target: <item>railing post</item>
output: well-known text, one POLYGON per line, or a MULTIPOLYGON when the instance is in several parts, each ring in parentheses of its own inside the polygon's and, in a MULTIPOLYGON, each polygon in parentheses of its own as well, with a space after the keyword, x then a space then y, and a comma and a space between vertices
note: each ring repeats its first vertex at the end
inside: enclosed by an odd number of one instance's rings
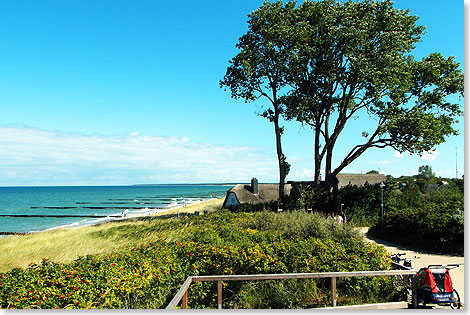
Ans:
POLYGON ((418 276, 414 275, 416 276, 412 276, 412 283, 411 287, 412 291, 412 307, 415 309, 419 308, 418 307, 418 299, 417 292, 418 280, 418 276))
POLYGON ((336 277, 331 277, 331 286, 332 302, 332 306, 335 307, 336 307, 336 277))
POLYGON ((219 280, 218 283, 218 293, 217 297, 218 309, 222 309, 222 281, 219 280))
POLYGON ((182 309, 187 309, 187 300, 188 294, 187 289, 182 297, 182 309))

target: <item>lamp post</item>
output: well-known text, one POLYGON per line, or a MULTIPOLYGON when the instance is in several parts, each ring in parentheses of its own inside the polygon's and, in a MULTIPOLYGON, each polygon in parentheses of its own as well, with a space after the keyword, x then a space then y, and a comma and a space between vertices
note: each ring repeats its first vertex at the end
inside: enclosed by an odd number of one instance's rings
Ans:
POLYGON ((383 193, 383 187, 385 186, 383 182, 382 181, 379 185, 381 189, 381 233, 383 233, 384 216, 384 210, 383 193))
POLYGON ((342 211, 344 204, 345 203, 341 203, 341 213, 343 210, 342 211))

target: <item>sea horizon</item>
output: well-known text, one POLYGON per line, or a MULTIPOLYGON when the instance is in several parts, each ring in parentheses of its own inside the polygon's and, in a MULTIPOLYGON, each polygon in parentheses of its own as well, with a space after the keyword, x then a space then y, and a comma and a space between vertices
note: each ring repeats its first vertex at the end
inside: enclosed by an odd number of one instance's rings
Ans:
POLYGON ((232 183, 229 182, 225 183, 179 183, 145 184, 105 184, 97 185, 99 184, 87 185, 82 185, 78 184, 70 185, 58 184, 30 185, 0 185, 0 188, 11 188, 34 187, 123 187, 146 186, 230 186, 240 184, 251 184, 248 182, 234 182, 232 183))

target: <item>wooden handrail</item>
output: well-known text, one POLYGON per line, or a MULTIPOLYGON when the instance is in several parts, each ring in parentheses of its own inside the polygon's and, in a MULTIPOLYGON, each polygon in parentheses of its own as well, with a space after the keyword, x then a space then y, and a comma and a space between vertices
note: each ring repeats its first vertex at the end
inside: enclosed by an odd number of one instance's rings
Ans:
POLYGON ((382 276, 415 275, 418 270, 387 270, 383 271, 363 271, 341 272, 313 273, 301 273, 279 274, 238 275, 224 275, 202 276, 193 276, 188 277, 177 293, 165 309, 174 309, 183 298, 182 308, 186 309, 187 305, 185 299, 187 302, 187 291, 191 283, 195 281, 218 281, 218 308, 221 309, 222 299, 222 281, 235 281, 258 280, 270 280, 293 279, 327 278, 331 278, 332 286, 332 305, 336 307, 336 279, 342 277, 361 277, 382 276))
POLYGON ((187 308, 187 291, 192 281, 193 277, 189 276, 185 281, 177 293, 170 302, 166 308, 167 309, 173 309, 177 306, 181 299, 183 299, 183 303, 182 308, 185 309, 187 308))

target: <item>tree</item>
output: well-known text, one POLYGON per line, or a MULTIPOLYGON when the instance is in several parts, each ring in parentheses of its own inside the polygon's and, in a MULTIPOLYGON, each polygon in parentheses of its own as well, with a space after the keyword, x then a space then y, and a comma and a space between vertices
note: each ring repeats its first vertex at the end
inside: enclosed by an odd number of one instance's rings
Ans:
POLYGON ((249 31, 241 37, 236 46, 240 51, 231 61, 224 77, 220 82, 220 86, 231 91, 232 98, 243 99, 248 102, 263 98, 271 105, 260 114, 273 123, 276 141, 276 147, 279 170, 279 198, 284 197, 284 182, 290 168, 282 149, 281 137, 283 133, 283 127, 279 125, 284 109, 281 100, 281 91, 287 84, 286 77, 288 52, 290 48, 289 33, 292 29, 289 26, 295 4, 290 2, 283 6, 282 1, 270 3, 266 1, 259 9, 249 14, 249 31))
POLYGON ((320 167, 324 158, 326 183, 332 186, 337 174, 370 148, 391 147, 400 152, 406 151, 420 155, 445 141, 445 137, 459 133, 451 126, 462 113, 459 105, 447 101, 450 94, 464 93, 464 75, 453 57, 445 58, 440 53, 434 53, 417 62, 410 54, 426 28, 416 25, 418 17, 409 15, 409 10, 394 10, 392 1, 350 1, 343 3, 332 0, 306 1, 295 8, 295 19, 291 19, 288 24, 292 29, 287 46, 291 46, 288 59, 287 80, 292 89, 282 100, 286 108, 285 114, 288 119, 294 119, 313 128, 315 140, 314 146, 315 182, 319 181, 320 167), (365 139, 363 143, 355 144, 337 167, 333 169, 332 164, 333 150, 348 121, 366 115, 376 120, 374 129, 359 131, 365 139))
POLYGON ((430 179, 435 177, 435 173, 432 171, 432 167, 428 165, 423 165, 419 167, 419 168, 417 177, 420 178, 426 179, 430 179))

